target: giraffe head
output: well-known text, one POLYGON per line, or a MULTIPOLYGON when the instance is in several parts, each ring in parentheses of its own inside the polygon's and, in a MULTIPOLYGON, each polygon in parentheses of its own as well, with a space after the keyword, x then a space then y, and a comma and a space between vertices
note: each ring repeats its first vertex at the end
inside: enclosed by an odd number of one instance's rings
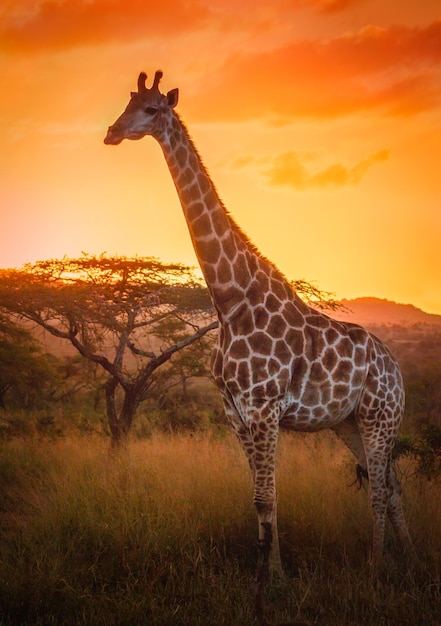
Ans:
POLYGON ((156 71, 151 89, 147 88, 145 84, 147 76, 144 72, 140 73, 138 80, 138 91, 131 93, 130 101, 122 114, 109 129, 103 143, 117 145, 124 139, 140 139, 146 135, 155 135, 160 132, 164 124, 164 118, 178 103, 178 89, 173 89, 165 95, 159 92, 159 83, 162 76, 162 71, 156 71))

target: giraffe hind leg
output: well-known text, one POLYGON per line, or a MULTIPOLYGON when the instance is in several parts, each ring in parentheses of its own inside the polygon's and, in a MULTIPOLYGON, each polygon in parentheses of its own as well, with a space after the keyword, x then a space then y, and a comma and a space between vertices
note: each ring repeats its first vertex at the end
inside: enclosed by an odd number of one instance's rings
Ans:
POLYGON ((402 491, 400 483, 396 475, 394 468, 390 465, 388 480, 389 493, 387 514, 395 533, 398 538, 405 553, 407 555, 411 558, 415 557, 411 539, 407 526, 404 515, 401 495, 402 491))
MULTIPOLYGON (((388 491, 387 514, 395 533, 403 548, 412 550, 412 543, 405 519, 402 504, 402 490, 400 482, 397 477, 394 469, 390 463, 387 479, 388 491)), ((363 479, 369 480, 369 473, 357 463, 356 469, 357 477, 355 483, 359 483, 359 489, 363 484, 363 479)))
MULTIPOLYGON (((394 468, 390 465, 388 480, 389 493, 387 509, 387 513, 393 529, 403 548, 408 553, 413 554, 413 549, 411 539, 408 530, 404 515, 401 496, 402 492, 401 485, 396 475, 394 468)), ((356 464, 356 480, 349 486, 358 485, 358 490, 365 486, 363 481, 366 480, 369 482, 369 476, 368 471, 363 468, 360 464, 356 464)))
POLYGON ((382 564, 386 517, 390 521, 396 536, 402 547, 405 554, 413 555, 412 544, 405 520, 403 510, 401 494, 401 486, 394 469, 392 462, 392 452, 394 439, 391 435, 388 440, 380 442, 374 439, 366 435, 365 446, 366 450, 367 466, 369 474, 370 494, 374 520, 372 554, 372 567, 374 574, 382 564))
POLYGON ((389 466, 389 453, 375 451, 363 435, 354 414, 351 415, 332 429, 353 453, 357 460, 356 472, 357 476, 353 484, 358 484, 361 488, 364 478, 368 479, 370 484, 370 497, 373 515, 373 535, 371 565, 373 571, 378 569, 382 561, 386 513, 388 506, 388 492, 385 468, 389 466))

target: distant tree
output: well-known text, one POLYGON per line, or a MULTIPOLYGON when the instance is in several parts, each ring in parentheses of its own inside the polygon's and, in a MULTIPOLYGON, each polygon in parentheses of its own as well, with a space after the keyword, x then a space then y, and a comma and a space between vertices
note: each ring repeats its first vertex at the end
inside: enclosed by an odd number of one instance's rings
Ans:
POLYGON ((417 435, 413 435, 401 436, 398 440, 394 452, 395 458, 400 458, 411 457, 415 461, 414 470, 416 475, 427 480, 439 479, 441 476, 441 425, 434 423, 430 423, 421 428, 417 435))
POLYGON ((56 384, 58 373, 55 357, 51 358, 42 352, 41 348, 29 330, 22 326, 13 323, 9 316, 0 314, 0 407, 4 409, 7 404, 21 408, 32 408, 47 395, 49 395, 56 384))
POLYGON ((179 351, 197 341, 208 332, 217 327, 206 289, 197 278, 190 267, 180 264, 164 264, 153 258, 133 258, 84 255, 80 258, 43 261, 19 269, 0 271, 0 309, 17 318, 34 322, 56 337, 69 341, 82 356, 101 367, 106 373, 105 391, 107 419, 113 443, 118 444, 128 436, 138 405, 148 397, 155 371, 179 351), (165 324, 172 324, 179 320, 179 334, 164 333, 165 324))
POLYGON ((436 424, 441 427, 441 360, 430 362, 430 367, 422 365, 420 371, 407 374, 405 378, 406 384, 406 398, 407 412, 416 423, 414 425, 420 428, 429 424, 436 424))

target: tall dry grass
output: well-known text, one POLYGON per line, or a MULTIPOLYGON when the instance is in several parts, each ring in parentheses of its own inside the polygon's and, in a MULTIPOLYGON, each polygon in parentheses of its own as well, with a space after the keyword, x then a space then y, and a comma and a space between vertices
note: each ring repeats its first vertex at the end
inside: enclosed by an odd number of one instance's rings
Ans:
MULTIPOLYGON (((1 495, 0 592, 0 624, 36 624, 191 626, 254 625, 253 582, 257 525, 252 499, 252 483, 247 463, 236 441, 229 437, 159 435, 142 442, 132 442, 124 453, 111 456, 107 443, 100 440, 70 439, 53 442, 14 441, 1 443, 0 466, 1 495)), ((407 570, 391 534, 387 541, 387 569, 381 586, 371 586, 367 565, 371 527, 367 493, 348 485, 354 480, 353 460, 330 435, 281 437, 278 464, 279 519, 282 553, 288 575, 286 581, 274 581, 268 591, 268 603, 274 620, 329 625, 440 624, 441 486, 412 479, 412 466, 403 466, 405 503, 411 529, 422 563, 417 570, 407 570)))

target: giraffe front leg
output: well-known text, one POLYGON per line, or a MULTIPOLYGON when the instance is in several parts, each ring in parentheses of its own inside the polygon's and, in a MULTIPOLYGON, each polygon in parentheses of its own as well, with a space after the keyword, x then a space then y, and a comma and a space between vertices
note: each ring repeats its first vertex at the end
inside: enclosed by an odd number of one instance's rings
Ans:
POLYGON ((259 532, 258 547, 258 557, 256 573, 256 588, 255 603, 256 615, 261 626, 267 626, 268 624, 265 615, 266 615, 264 599, 265 589, 268 576, 269 566, 269 559, 271 551, 273 537, 272 530, 272 525, 268 522, 262 522, 261 525, 263 535, 260 539, 261 532, 259 532))
POLYGON ((278 434, 277 428, 270 430, 267 420, 261 418, 260 414, 255 416, 248 427, 231 407, 225 402, 226 413, 246 455, 253 475, 254 485, 254 503, 256 507, 258 516, 258 538, 257 545, 258 549, 256 575, 256 586, 255 605, 256 613, 260 626, 269 626, 265 616, 264 595, 270 567, 282 577, 283 573, 281 563, 277 529, 277 515, 275 477, 275 456, 278 434))
POLYGON ((275 472, 275 460, 278 432, 276 428, 272 429, 261 417, 251 423, 250 431, 254 445, 254 500, 258 517, 258 556, 256 574, 256 595, 255 600, 256 612, 260 625, 267 624, 264 605, 264 595, 269 572, 270 560, 276 558, 280 567, 280 555, 277 537, 277 518, 275 472))
POLYGON ((262 423, 258 420, 248 428, 233 409, 232 410, 228 402, 225 402, 225 412, 247 457, 253 477, 255 489, 254 498, 255 505, 258 510, 259 534, 259 541, 264 540, 265 533, 261 524, 270 523, 272 536, 271 549, 269 556, 269 565, 271 572, 283 578, 284 574, 281 562, 277 523, 277 507, 274 474, 275 453, 278 431, 271 436, 273 443, 269 445, 264 443, 262 435, 260 431, 265 432, 265 425, 262 430, 262 423), (269 462, 270 469, 262 471, 263 466, 269 459, 266 449, 268 447, 271 460, 269 462), (270 475, 270 488, 269 492, 265 483, 270 475), (268 509, 268 494, 271 493, 270 504, 268 509), (256 457, 261 469, 256 469, 256 457), (263 509, 259 515, 260 502, 263 509), (255 474, 258 470, 259 475, 255 474))
POLYGON ((272 526, 272 545, 270 555, 270 560, 269 565, 270 573, 281 580, 285 579, 285 572, 282 565, 278 533, 277 508, 277 494, 275 494, 275 498, 273 507, 272 526))

